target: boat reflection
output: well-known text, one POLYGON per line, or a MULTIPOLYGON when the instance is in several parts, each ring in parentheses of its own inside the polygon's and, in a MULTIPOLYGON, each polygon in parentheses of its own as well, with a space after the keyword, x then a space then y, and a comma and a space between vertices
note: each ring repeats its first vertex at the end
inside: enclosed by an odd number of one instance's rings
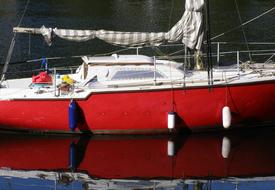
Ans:
MULTIPOLYGON (((10 176, 19 175, 18 171, 25 171, 20 175, 27 176, 31 174, 27 172, 37 171, 32 174, 36 177, 51 179, 54 173, 58 173, 59 183, 70 183, 72 178, 67 176, 74 176, 73 179, 83 180, 90 183, 92 179, 103 180, 105 184, 109 180, 119 180, 125 184, 125 179, 129 183, 138 180, 144 185, 148 183, 152 185, 151 180, 172 180, 190 181, 226 179, 248 179, 258 177, 271 177, 275 175, 275 151, 274 147, 275 141, 275 130, 270 128, 263 130, 256 130, 248 132, 232 132, 225 134, 214 133, 172 137, 164 136, 100 136, 66 137, 58 137, 5 135, 1 135, 0 142, 0 148, 1 154, 0 159, 1 175, 10 176)), ((118 181, 114 184, 118 185, 118 181)))

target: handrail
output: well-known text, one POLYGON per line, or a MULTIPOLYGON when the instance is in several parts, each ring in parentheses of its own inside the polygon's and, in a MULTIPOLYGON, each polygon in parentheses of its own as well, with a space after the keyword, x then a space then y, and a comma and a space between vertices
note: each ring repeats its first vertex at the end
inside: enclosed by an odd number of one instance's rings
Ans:
MULTIPOLYGON (((270 49, 266 50, 253 50, 247 51, 249 50, 234 51, 230 51, 220 52, 219 55, 216 53, 212 53, 212 57, 224 56, 227 55, 232 54, 236 54, 237 52, 242 53, 246 53, 250 52, 254 54, 251 55, 260 56, 269 55, 273 55, 275 51, 275 49, 270 49), (258 52, 260 53, 257 53, 258 52)), ((155 56, 156 58, 161 59, 178 59, 189 58, 193 58, 194 56, 194 54, 189 54, 191 55, 175 55, 159 56, 155 56)), ((83 56, 65 56, 63 57, 47 57, 48 60, 59 60, 68 59, 79 58, 83 56)), ((39 58, 39 59, 26 60, 24 61, 12 62, 10 63, 11 65, 18 64, 30 63, 35 62, 43 60, 39 58)), ((206 56, 204 53, 200 54, 204 57, 206 56)), ((92 55, 87 55, 90 56, 92 55)))
MULTIPOLYGON (((247 57, 247 53, 251 53, 256 63, 275 63, 275 42, 250 42, 248 43, 256 47, 252 50, 247 50, 225 51, 220 50, 225 46, 230 45, 234 45, 238 46, 244 43, 226 42, 212 42, 212 45, 216 45, 216 52, 211 54, 215 59, 216 57, 216 62, 218 66, 225 60, 231 60, 230 63, 240 64, 246 62, 247 57), (268 45, 272 49, 266 49, 265 46, 268 45), (265 45, 262 47, 258 45, 265 45)), ((183 44, 166 44, 158 46, 159 48, 163 47, 168 51, 172 49, 172 47, 177 47, 175 51, 168 54, 163 54, 159 56, 154 57, 158 59, 169 60, 174 60, 184 64, 184 68, 190 68, 190 66, 194 61, 194 52, 189 52, 183 44)), ((66 56, 60 57, 62 56, 47 57, 47 60, 55 60, 76 59, 80 59, 83 55, 75 55, 71 56, 66 56)), ((56 71, 62 71, 66 72, 76 68, 79 66, 67 66, 59 65, 62 67, 56 67, 56 71)), ((103 54, 108 55, 119 52, 122 54, 130 50, 133 50, 137 48, 125 48, 103 54)), ((43 59, 39 58, 37 59, 27 60, 16 62, 10 64, 18 64, 38 62, 43 59)), ((33 69, 31 70, 27 70, 18 72, 20 74, 26 74, 41 71, 41 69, 33 69)), ((14 74, 18 73, 14 71, 12 72, 5 72, 5 74, 14 74)), ((206 57, 206 53, 201 53, 201 57, 204 58, 206 57)), ((141 53, 141 47, 139 47, 137 52, 141 53)), ((146 53, 146 49, 142 51, 146 53)), ((143 48, 150 48, 148 47, 142 47, 143 48)), ((96 56, 94 55, 88 55, 91 56, 96 56)), ((227 47, 224 48, 228 49, 227 47)))

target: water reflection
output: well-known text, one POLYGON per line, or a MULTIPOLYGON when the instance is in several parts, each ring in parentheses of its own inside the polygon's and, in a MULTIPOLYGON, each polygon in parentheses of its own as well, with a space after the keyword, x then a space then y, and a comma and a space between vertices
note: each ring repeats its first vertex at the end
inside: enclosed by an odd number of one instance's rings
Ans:
POLYGON ((269 129, 240 132, 232 132, 225 134, 200 134, 189 136, 168 137, 164 136, 151 137, 147 136, 119 136, 111 137, 107 136, 61 137, 2 135, 0 145, 1 156, 0 158, 1 176, 9 176, 15 178, 40 179, 52 181, 56 184, 68 186, 74 184, 89 189, 122 189, 151 188, 156 187, 175 188, 179 187, 184 188, 199 187, 203 189, 211 185, 227 184, 228 187, 233 185, 258 181, 267 184, 275 179, 275 150, 273 146, 275 142, 275 129, 269 129))

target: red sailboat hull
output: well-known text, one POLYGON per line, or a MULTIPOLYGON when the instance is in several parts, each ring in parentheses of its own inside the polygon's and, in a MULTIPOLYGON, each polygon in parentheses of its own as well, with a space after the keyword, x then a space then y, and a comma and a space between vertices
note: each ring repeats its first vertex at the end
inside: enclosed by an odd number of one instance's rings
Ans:
MULTIPOLYGON (((150 133, 167 132, 167 114, 172 111, 176 112, 176 129, 185 129, 198 130, 220 128, 222 129, 222 110, 224 106, 229 106, 232 116, 232 126, 243 126, 248 123, 261 124, 275 121, 275 81, 268 81, 270 82, 252 83, 239 85, 221 86, 215 86, 210 89, 206 87, 197 87, 184 89, 145 91, 137 91, 98 93, 91 94, 87 99, 82 99, 76 100, 79 110, 77 131, 88 131, 96 133, 150 133)), ((68 114, 68 107, 71 100, 47 99, 31 100, 23 99, 18 100, 4 100, 0 101, 0 126, 12 129, 22 129, 44 131, 70 132, 68 114)))

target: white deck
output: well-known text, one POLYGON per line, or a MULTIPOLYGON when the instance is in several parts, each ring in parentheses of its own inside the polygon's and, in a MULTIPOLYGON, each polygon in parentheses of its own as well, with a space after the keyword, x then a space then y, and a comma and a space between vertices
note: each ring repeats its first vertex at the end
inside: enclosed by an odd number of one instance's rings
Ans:
MULTIPOLYGON (((85 75, 84 65, 80 66, 75 74, 70 74, 69 77, 75 80, 74 87, 69 93, 64 95, 60 94, 58 95, 56 86, 61 83, 62 74, 56 81, 56 85, 52 85, 45 87, 32 87, 32 79, 30 78, 7 80, 2 84, 7 88, 0 88, 0 100, 25 99, 68 99, 75 98, 84 99, 92 93, 107 92, 130 91, 158 90, 162 89, 198 87, 208 87, 208 82, 207 71, 184 71, 178 68, 182 65, 173 61, 158 60, 154 66, 154 62, 150 62, 151 58, 144 56, 140 57, 143 62, 139 64, 131 64, 139 61, 135 61, 136 56, 124 56, 122 61, 129 63, 125 65, 118 65, 104 66, 97 63, 104 63, 102 58, 95 59, 84 58, 84 61, 89 64, 85 75)), ((239 71, 236 69, 214 69, 213 73, 214 85, 219 85, 242 84, 265 81, 275 81, 275 68, 267 69, 263 68, 257 69, 250 69, 239 71)), ((111 56, 106 60, 112 62, 116 57, 111 56)))

